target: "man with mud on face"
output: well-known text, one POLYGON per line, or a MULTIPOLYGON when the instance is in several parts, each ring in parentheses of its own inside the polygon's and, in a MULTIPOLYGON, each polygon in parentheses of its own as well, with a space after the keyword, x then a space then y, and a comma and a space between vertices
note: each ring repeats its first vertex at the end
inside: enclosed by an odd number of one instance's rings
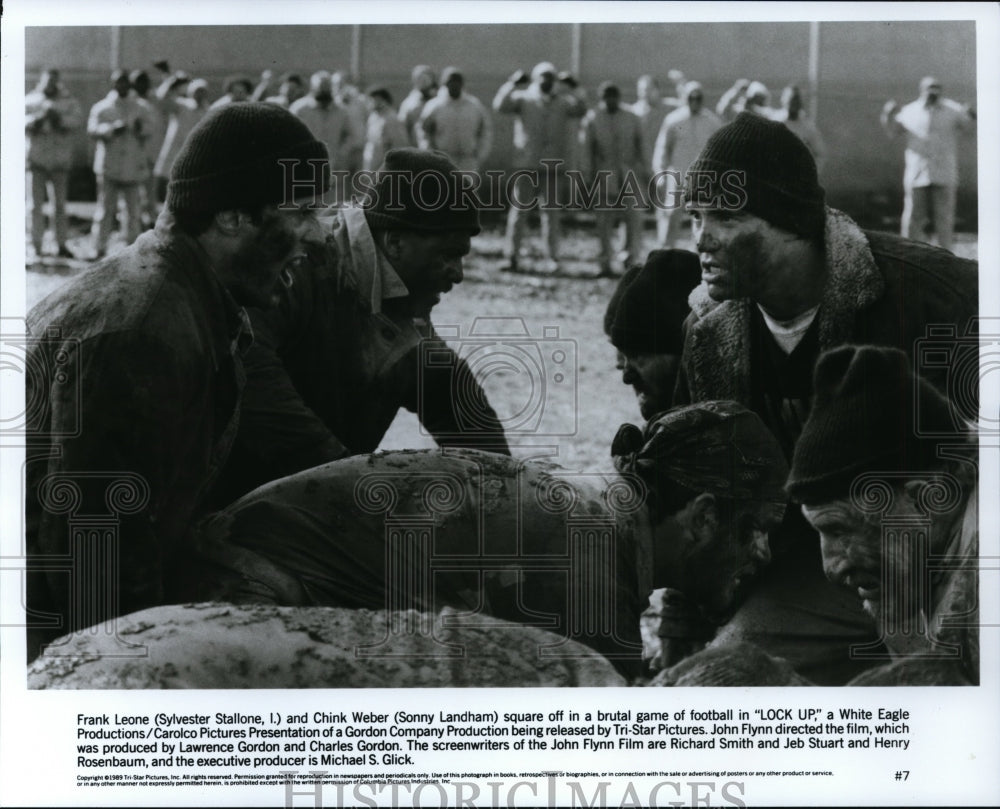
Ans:
POLYGON ((502 424, 469 366, 436 334, 430 312, 464 277, 463 262, 471 249, 471 238, 479 232, 479 213, 462 192, 462 172, 442 153, 406 148, 389 150, 365 197, 357 205, 327 209, 319 215, 327 236, 325 249, 297 265, 277 307, 269 311, 250 310, 256 340, 247 357, 247 387, 236 446, 213 499, 218 507, 270 480, 350 455, 375 451, 401 408, 412 411, 440 446, 469 447, 510 454, 502 424))
POLYGON ((710 402, 660 414, 644 431, 625 424, 612 446, 620 476, 570 472, 547 462, 522 460, 466 449, 385 452, 333 462, 266 484, 204 521, 197 541, 205 560, 203 585, 192 598, 286 605, 433 611, 448 607, 544 627, 597 649, 632 678, 643 672, 639 619, 654 586, 681 589, 708 624, 725 618, 745 585, 769 559, 767 533, 783 515, 786 468, 778 444, 754 414, 730 402, 710 402))
POLYGON ((687 300, 691 292, 700 283, 700 265, 695 254, 679 250, 657 250, 649 254, 644 265, 630 268, 621 278, 609 302, 605 316, 605 331, 617 353, 616 367, 622 371, 622 382, 633 387, 642 417, 647 420, 672 406, 683 343, 682 325, 690 310, 687 300))
POLYGON ((26 378, 26 395, 31 441, 25 466, 27 554, 31 561, 73 556, 74 572, 50 568, 27 574, 27 606, 34 615, 56 614, 59 624, 28 629, 28 658, 38 655, 40 642, 129 612, 176 601, 188 573, 187 525, 207 509, 207 492, 230 451, 241 409, 245 352, 250 339, 245 306, 267 307, 275 299, 283 270, 323 236, 311 205, 323 193, 327 151, 297 118, 273 104, 233 104, 206 115, 190 133, 172 168, 166 204, 153 231, 48 295, 27 316, 29 367, 42 370, 26 378), (75 530, 68 504, 87 516, 114 513, 116 542, 105 532, 75 530), (283 161, 308 165, 288 177, 283 161))

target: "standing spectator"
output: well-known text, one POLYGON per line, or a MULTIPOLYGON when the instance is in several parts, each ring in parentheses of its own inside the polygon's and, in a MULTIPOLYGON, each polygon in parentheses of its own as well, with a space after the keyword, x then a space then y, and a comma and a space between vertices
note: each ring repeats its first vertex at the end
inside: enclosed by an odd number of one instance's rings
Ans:
POLYGON ((582 92, 557 89, 556 82, 557 70, 551 62, 541 62, 532 69, 530 86, 523 88, 526 78, 521 70, 516 71, 498 91, 493 102, 495 112, 516 116, 514 126, 515 167, 527 171, 520 175, 512 191, 516 199, 509 209, 505 249, 506 262, 500 269, 517 272, 519 255, 525 227, 525 206, 540 199, 541 224, 548 268, 556 271, 560 238, 560 217, 566 195, 564 162, 567 156, 567 118, 580 118, 587 112, 582 92))
POLYGON ((131 93, 130 81, 126 70, 115 70, 111 77, 113 88, 106 98, 96 103, 91 109, 88 120, 88 134, 97 141, 93 169, 97 178, 98 198, 93 226, 96 256, 101 259, 106 253, 108 240, 114 226, 119 196, 125 201, 125 244, 131 244, 141 231, 140 222, 140 187, 148 177, 149 169, 145 148, 145 142, 151 125, 148 105, 131 93))
POLYGON ((372 109, 368 117, 363 167, 367 171, 375 171, 381 164, 386 153, 391 150, 408 146, 408 139, 404 124, 400 121, 396 112, 392 106, 392 96, 386 88, 379 86, 368 90, 372 109))
POLYGON ((30 177, 31 240, 36 256, 41 256, 45 222, 43 207, 47 188, 53 209, 53 225, 59 258, 75 258, 66 243, 68 235, 66 208, 69 169, 71 164, 73 148, 73 133, 82 123, 82 112, 78 102, 61 83, 59 71, 50 69, 43 72, 36 89, 26 96, 27 167, 30 177))
POLYGON ((249 101, 254 90, 253 82, 247 76, 234 76, 226 79, 224 83, 224 95, 211 104, 210 109, 216 109, 232 103, 249 101))
MULTIPOLYGON (((352 132, 347 112, 334 98, 331 76, 328 71, 321 70, 314 73, 310 80, 310 93, 291 105, 290 110, 304 122, 315 136, 326 145, 332 169, 337 173, 338 178, 346 179, 348 154, 347 150, 351 144, 352 132)), ((336 182, 333 191, 333 201, 339 202, 346 196, 347 182, 336 182)))
POLYGON ((351 176, 361 169, 364 149, 369 108, 365 97, 359 93, 356 87, 348 82, 346 74, 341 71, 331 73, 331 86, 335 101, 346 111, 350 130, 350 141, 344 148, 346 157, 344 166, 351 176))
POLYGON ((442 72, 441 81, 442 87, 437 96, 425 105, 417 129, 420 148, 441 151, 447 154, 460 170, 479 171, 492 147, 493 132, 491 114, 477 98, 464 91, 464 77, 457 67, 448 67, 442 72))
POLYGON ((740 79, 728 90, 724 93, 717 105, 716 112, 725 123, 733 120, 742 112, 752 112, 768 118, 774 118, 777 112, 769 106, 770 102, 770 94, 766 86, 759 81, 750 81, 746 79, 740 79))
POLYGON ((162 196, 166 189, 169 176, 174 163, 189 133, 208 111, 208 84, 201 78, 189 81, 184 73, 167 79, 156 91, 161 107, 166 113, 168 117, 167 129, 163 144, 154 167, 154 174, 158 181, 158 196, 162 196))
POLYGON ((273 72, 269 70, 264 70, 261 75, 261 79, 253 93, 252 100, 275 104, 287 109, 296 101, 304 96, 306 91, 300 74, 292 72, 283 74, 279 79, 279 92, 275 95, 266 95, 271 87, 271 81, 273 77, 273 72))
POLYGON ((953 244, 954 216, 958 178, 957 150, 959 134, 975 130, 976 113, 972 108, 941 96, 942 85, 935 77, 926 77, 921 81, 919 98, 900 109, 894 99, 887 102, 883 109, 881 119, 883 127, 891 138, 905 133, 904 204, 900 234, 907 238, 923 239, 930 225, 940 246, 950 251, 953 244))
POLYGON ((704 95, 702 85, 696 81, 690 81, 684 88, 683 105, 668 115, 664 120, 653 149, 653 172, 659 176, 657 183, 657 236, 659 246, 672 247, 677 244, 684 216, 683 202, 680 194, 688 168, 697 157, 713 133, 723 125, 721 120, 714 112, 704 107, 704 95))
POLYGON ((817 171, 821 174, 825 162, 826 152, 825 143, 818 129, 805 111, 800 89, 796 86, 791 85, 784 88, 781 98, 782 108, 775 113, 774 120, 782 122, 806 144, 812 154, 817 166, 817 171))
POLYGON ((619 212, 625 219, 627 257, 624 266, 643 261, 642 246, 641 180, 645 155, 640 121, 632 112, 621 107, 619 87, 611 82, 603 82, 598 89, 599 99, 598 105, 588 113, 583 122, 584 159, 591 175, 598 181, 598 207, 594 210, 600 247, 599 263, 601 276, 612 276, 612 234, 619 212))
POLYGON ((166 123, 160 109, 155 95, 150 99, 151 79, 145 70, 138 69, 132 71, 129 78, 133 90, 138 99, 147 106, 150 123, 149 133, 144 143, 148 170, 145 181, 140 188, 141 197, 142 225, 144 229, 151 228, 157 217, 156 179, 154 173, 154 166, 165 136, 166 123))
MULTIPOLYGON (((582 149, 581 136, 581 119, 574 117, 566 117, 566 150, 564 162, 566 170, 581 170, 581 158, 580 153, 582 149)), ((574 75, 568 71, 560 71, 557 77, 558 85, 558 92, 565 94, 579 94, 582 100, 586 98, 586 93, 580 86, 578 81, 574 75)))
POLYGON ((398 113, 399 119, 405 126, 411 146, 418 146, 417 126, 425 104, 436 95, 437 89, 434 71, 428 65, 416 65, 411 72, 412 89, 400 105, 398 113))
POLYGON ((643 134, 644 156, 644 164, 647 169, 652 169, 654 146, 665 117, 678 105, 669 103, 663 99, 657 80, 653 77, 647 74, 639 77, 636 84, 637 101, 628 108, 639 118, 643 134))
POLYGON ((71 574, 52 567, 27 574, 28 613, 58 615, 58 624, 29 629, 28 659, 39 654, 39 642, 137 610, 181 600, 191 571, 192 550, 186 539, 191 522, 204 506, 204 495, 228 455, 238 424, 244 376, 242 354, 250 341, 243 305, 270 305, 285 269, 319 232, 312 204, 327 173, 297 173, 295 187, 304 197, 302 207, 288 209, 288 186, 281 160, 322 161, 325 149, 293 115, 272 105, 244 104, 212 112, 192 131, 174 166, 165 209, 153 230, 122 251, 61 287, 30 310, 27 320, 32 367, 47 370, 28 376, 28 401, 43 404, 29 409, 32 434, 45 438, 30 447, 26 467, 26 543, 29 560, 76 557, 86 567, 71 574), (116 517, 117 547, 106 531, 74 531, 70 514, 116 517))

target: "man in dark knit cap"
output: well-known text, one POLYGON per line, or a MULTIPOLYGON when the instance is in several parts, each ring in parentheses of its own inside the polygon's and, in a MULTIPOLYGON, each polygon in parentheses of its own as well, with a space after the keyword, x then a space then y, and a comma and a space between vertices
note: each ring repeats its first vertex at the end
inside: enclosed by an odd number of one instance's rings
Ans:
POLYGON ((941 441, 941 435, 955 435, 955 415, 949 402, 925 381, 912 375, 908 358, 896 349, 844 346, 823 354, 816 366, 813 407, 797 444, 787 488, 811 526, 820 533, 824 571, 831 581, 855 592, 874 621, 894 663, 862 674, 864 685, 978 683, 977 575, 978 571, 977 446, 972 440, 941 441))
POLYGON ((219 505, 267 481, 348 455, 375 451, 401 407, 413 411, 440 446, 472 447, 509 454, 502 426, 470 368, 437 336, 429 316, 442 296, 463 280, 462 260, 470 252, 470 239, 480 231, 478 211, 460 187, 461 175, 444 153, 405 148, 389 151, 366 197, 358 205, 330 211, 320 217, 329 229, 327 254, 296 269, 294 283, 282 291, 280 305, 269 311, 251 311, 255 340, 247 358, 248 379, 239 433, 232 458, 220 484, 219 505))
POLYGON ((152 231, 39 302, 28 315, 28 365, 39 372, 27 375, 27 428, 30 436, 26 474, 27 549, 30 566, 46 565, 45 571, 28 572, 28 606, 36 626, 29 629, 28 656, 37 656, 41 641, 133 611, 173 601, 188 564, 184 536, 191 519, 204 507, 204 495, 228 455, 235 434, 244 375, 242 354, 251 338, 243 305, 269 306, 287 265, 304 255, 306 243, 323 237, 310 204, 323 192, 328 174, 326 150, 297 118, 276 106, 246 103, 210 113, 192 130, 172 169, 165 208, 152 231))
MULTIPOLYGON (((812 371, 820 352, 847 343, 893 346, 911 352, 930 325, 951 326, 956 340, 964 337, 977 309, 977 263, 893 235, 864 231, 845 214, 826 207, 812 156, 805 144, 782 125, 758 115, 744 114, 714 134, 689 171, 686 198, 702 267, 702 284, 692 295, 677 395, 679 402, 731 398, 753 408, 779 439, 790 458, 812 401, 812 371)), ((864 662, 850 660, 848 646, 870 638, 869 624, 858 610, 822 578, 817 536, 792 511, 777 542, 780 555, 746 605, 724 630, 731 640, 749 640, 790 661, 804 675, 819 683, 836 684, 852 677, 864 662)), ((948 369, 942 365, 929 380, 943 387, 948 369)))
POLYGON ((605 330, 618 353, 617 367, 623 371, 622 382, 634 388, 642 417, 646 419, 671 407, 683 343, 682 325, 690 310, 686 299, 700 281, 700 266, 696 254, 672 249, 651 252, 644 265, 630 268, 622 277, 609 303, 605 316, 605 330))

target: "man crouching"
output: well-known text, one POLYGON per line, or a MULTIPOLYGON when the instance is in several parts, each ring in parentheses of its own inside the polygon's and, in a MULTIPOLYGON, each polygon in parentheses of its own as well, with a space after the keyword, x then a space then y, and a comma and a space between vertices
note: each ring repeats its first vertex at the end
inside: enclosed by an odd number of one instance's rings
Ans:
POLYGON ((618 476, 574 473, 542 461, 526 461, 470 449, 390 452, 335 461, 267 484, 211 517, 200 527, 199 546, 206 559, 205 583, 196 597, 240 602, 436 612, 447 605, 462 610, 461 621, 483 614, 549 629, 558 640, 538 654, 560 654, 558 636, 582 642, 608 657, 630 678, 642 672, 639 619, 653 587, 678 587, 710 618, 727 613, 743 585, 768 558, 766 532, 781 522, 786 468, 778 443, 753 413, 730 402, 708 402, 661 414, 642 431, 627 425, 616 438, 618 476))
MULTIPOLYGON (((975 684, 979 682, 976 580, 978 545, 976 444, 957 437, 946 444, 926 435, 956 434, 950 404, 925 381, 912 377, 906 355, 895 349, 847 346, 825 353, 816 367, 814 406, 795 451, 787 490, 820 535, 824 570, 830 581, 856 591, 866 612, 873 618, 893 662, 862 674, 851 685, 975 684)), ((875 656, 874 650, 860 645, 851 650, 855 656, 875 656)))

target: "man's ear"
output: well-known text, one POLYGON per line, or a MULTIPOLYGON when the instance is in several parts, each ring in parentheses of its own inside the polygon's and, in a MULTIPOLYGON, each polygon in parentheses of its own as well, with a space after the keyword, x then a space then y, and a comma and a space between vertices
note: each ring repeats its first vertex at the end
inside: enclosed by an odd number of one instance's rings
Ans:
POLYGON ((223 234, 227 236, 237 236, 246 227, 252 225, 250 217, 245 212, 239 211, 231 210, 217 212, 213 219, 214 226, 223 234))
POLYGON ((381 248, 391 262, 395 263, 402 254, 404 235, 401 231, 395 230, 389 230, 383 232, 381 236, 381 248))
POLYGON ((695 540, 695 545, 700 545, 713 541, 717 533, 719 522, 719 509, 715 495, 708 492, 703 492, 693 499, 688 506, 690 517, 689 528, 695 540))

